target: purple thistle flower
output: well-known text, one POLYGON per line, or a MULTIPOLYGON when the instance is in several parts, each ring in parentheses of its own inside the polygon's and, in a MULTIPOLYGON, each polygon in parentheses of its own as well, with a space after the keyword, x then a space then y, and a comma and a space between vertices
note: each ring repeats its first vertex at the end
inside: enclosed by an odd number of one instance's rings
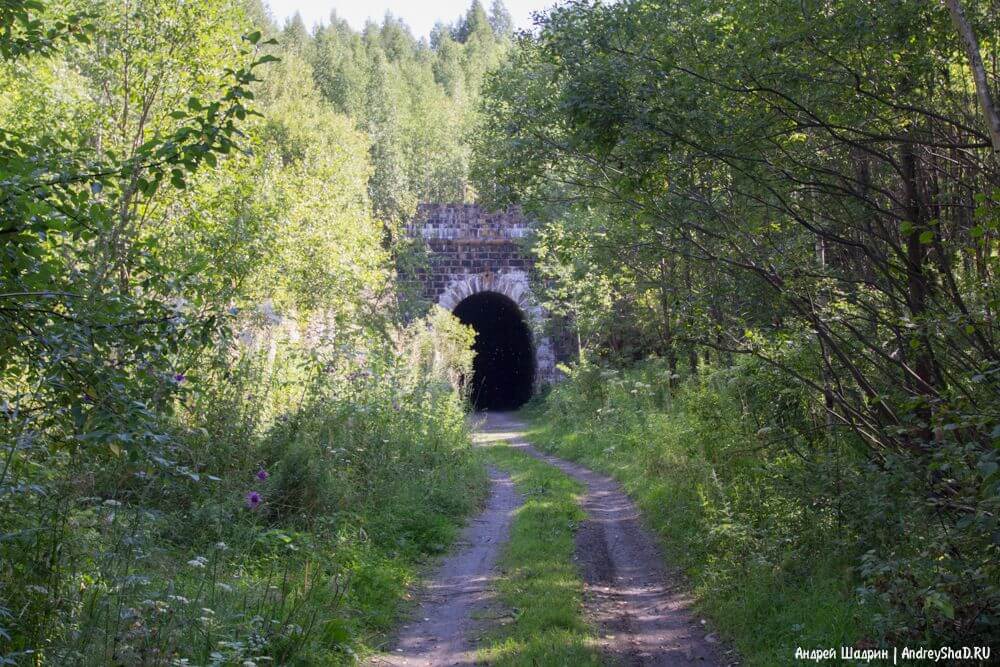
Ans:
POLYGON ((186 380, 186 376, 182 373, 178 373, 173 376, 174 383, 175 382, 179 384, 182 383, 186 380))
POLYGON ((256 478, 261 481, 266 481, 269 477, 269 473, 262 468, 256 473, 256 478))
POLYGON ((256 491, 251 491, 246 494, 245 501, 247 508, 252 510, 257 508, 262 502, 262 497, 260 493, 256 491))

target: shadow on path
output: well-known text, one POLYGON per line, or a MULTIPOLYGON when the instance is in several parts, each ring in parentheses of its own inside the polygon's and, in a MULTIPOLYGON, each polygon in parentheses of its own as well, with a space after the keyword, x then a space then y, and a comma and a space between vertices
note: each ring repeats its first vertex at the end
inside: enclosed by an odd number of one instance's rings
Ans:
POLYGON ((553 466, 584 484, 587 490, 581 504, 589 518, 577 529, 576 556, 585 584, 585 603, 589 617, 601 629, 601 648, 615 664, 653 666, 697 664, 702 665, 724 665, 717 642, 696 619, 692 609, 692 602, 679 577, 668 572, 655 540, 641 524, 637 509, 616 481, 579 465, 539 452, 524 439, 525 425, 510 413, 490 413, 476 431, 479 441, 506 440, 509 445, 553 466))

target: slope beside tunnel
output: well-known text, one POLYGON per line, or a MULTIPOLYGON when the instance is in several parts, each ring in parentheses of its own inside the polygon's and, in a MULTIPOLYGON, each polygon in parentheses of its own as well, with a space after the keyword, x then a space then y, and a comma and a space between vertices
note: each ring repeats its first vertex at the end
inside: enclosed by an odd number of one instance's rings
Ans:
POLYGON ((531 398, 534 380, 535 366, 531 334, 522 312, 515 302, 500 293, 487 291, 471 295, 459 303, 453 311, 460 321, 472 327, 476 333, 474 366, 470 389, 470 398, 476 409, 500 411, 517 409, 531 398))

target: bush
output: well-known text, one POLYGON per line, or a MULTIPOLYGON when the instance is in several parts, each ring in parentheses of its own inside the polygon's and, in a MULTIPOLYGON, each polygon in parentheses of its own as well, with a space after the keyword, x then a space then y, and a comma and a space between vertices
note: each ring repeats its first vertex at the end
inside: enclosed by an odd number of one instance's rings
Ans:
MULTIPOLYGON (((756 359, 744 358, 734 367, 706 372, 671 391, 664 363, 655 359, 624 370, 587 365, 567 370, 568 381, 556 387, 542 409, 548 445, 566 456, 584 459, 621 477, 662 537, 673 558, 686 567, 705 605, 734 637, 750 663, 785 661, 788 645, 927 642, 937 645, 988 643, 996 636, 1000 573, 996 550, 995 495, 981 493, 984 472, 997 471, 994 455, 982 455, 977 444, 943 440, 928 460, 899 455, 875 459, 848 434, 829 427, 823 416, 822 399, 756 359)), ((805 369, 814 350, 788 346, 782 362, 805 369)))
MULTIPOLYGON (((817 468, 795 453, 796 445, 771 441, 750 410, 749 388, 766 384, 772 377, 754 364, 711 373, 672 389, 665 363, 655 359, 625 370, 592 366, 568 370, 568 381, 555 387, 544 410, 544 441, 558 452, 610 472, 621 479, 661 538, 671 560, 685 568, 705 609, 712 614, 751 665, 787 662, 789 646, 843 642, 850 645, 865 635, 870 619, 853 594, 854 580, 844 575, 860 552, 840 530, 830 503, 816 500, 826 492, 815 476, 817 468)), ((785 408, 803 399, 788 391, 785 408)), ((790 417, 803 412, 785 411, 779 414, 790 417)))

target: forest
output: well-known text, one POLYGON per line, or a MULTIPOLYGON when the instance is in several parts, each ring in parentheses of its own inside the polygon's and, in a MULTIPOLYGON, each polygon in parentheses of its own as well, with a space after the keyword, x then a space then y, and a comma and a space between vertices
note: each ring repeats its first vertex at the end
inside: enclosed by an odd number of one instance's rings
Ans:
POLYGON ((497 516, 488 567, 490 601, 465 614, 466 665, 678 664, 625 619, 606 619, 587 564, 601 489, 638 508, 644 573, 686 597, 670 604, 705 664, 796 665, 796 648, 990 647, 1000 636, 1000 117, 1000 8, 984 0, 560 0, 519 31, 501 0, 469 7, 422 37, 390 13, 357 29, 335 13, 310 27, 298 15, 279 23, 261 0, 0 0, 0 665, 229 665, 450 664, 406 648, 409 619, 441 620, 422 590, 440 583, 434 569, 465 548, 480 517, 497 516), (407 231, 426 202, 522 211, 533 227, 522 243, 544 323, 527 322, 556 345, 557 369, 518 413, 482 416, 469 398, 477 333, 405 279, 429 265, 430 245, 407 231))

